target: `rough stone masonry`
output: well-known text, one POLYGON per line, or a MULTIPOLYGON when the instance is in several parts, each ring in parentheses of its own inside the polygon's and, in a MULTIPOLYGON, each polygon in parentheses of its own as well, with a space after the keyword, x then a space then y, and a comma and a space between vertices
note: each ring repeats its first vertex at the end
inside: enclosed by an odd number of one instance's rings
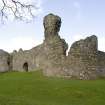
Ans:
POLYGON ((105 77, 105 52, 98 51, 98 44, 97 37, 94 35, 91 36, 81 40, 77 41, 72 44, 70 49, 68 53, 68 55, 66 55, 66 53, 68 49, 68 45, 65 40, 60 37, 59 33, 61 25, 61 19, 60 17, 53 14, 48 14, 48 15, 44 17, 44 23, 43 21, 44 29, 44 36, 45 38, 42 44, 35 47, 29 50, 25 50, 24 52, 21 48, 18 52, 15 50, 10 54, 2 50, 0 50, 0 72, 14 71, 18 71, 22 72, 25 71, 25 72, 38 70, 42 69, 45 76, 54 76, 67 78, 86 79, 95 79, 101 77, 105 77))

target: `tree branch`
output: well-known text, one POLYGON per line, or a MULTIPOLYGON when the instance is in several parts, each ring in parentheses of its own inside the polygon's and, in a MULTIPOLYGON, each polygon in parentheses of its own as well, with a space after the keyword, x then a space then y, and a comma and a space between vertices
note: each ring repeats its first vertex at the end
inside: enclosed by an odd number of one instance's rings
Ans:
POLYGON ((34 15, 33 10, 37 10, 39 8, 33 4, 29 4, 23 3, 17 0, 10 0, 9 3, 5 0, 2 0, 2 6, 0 12, 1 17, 1 21, 5 21, 4 20, 9 18, 10 14, 14 19, 24 20, 22 21, 27 20, 29 20, 29 18, 32 19, 35 17, 35 13, 34 15))

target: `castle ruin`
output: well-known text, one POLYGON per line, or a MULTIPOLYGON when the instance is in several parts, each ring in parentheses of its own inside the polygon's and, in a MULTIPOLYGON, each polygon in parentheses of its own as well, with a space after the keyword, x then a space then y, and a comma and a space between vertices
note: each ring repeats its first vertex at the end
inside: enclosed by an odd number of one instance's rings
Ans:
POLYGON ((66 53, 68 49, 68 45, 65 40, 60 37, 59 34, 61 23, 61 19, 60 17, 53 14, 48 14, 48 15, 44 17, 44 23, 43 21, 44 29, 44 35, 45 39, 44 39, 43 43, 29 50, 25 50, 24 52, 21 48, 18 52, 16 51, 12 51, 14 52, 10 54, 2 50, 0 50, 0 72, 15 71, 23 72, 24 71, 28 72, 29 71, 33 71, 41 69, 43 70, 43 74, 46 76, 53 76, 69 78, 84 79, 95 79, 99 77, 105 77, 105 52, 98 51, 98 44, 97 37, 94 35, 91 36, 81 40, 77 41, 72 44, 70 49, 68 53, 68 55, 66 55, 66 53))

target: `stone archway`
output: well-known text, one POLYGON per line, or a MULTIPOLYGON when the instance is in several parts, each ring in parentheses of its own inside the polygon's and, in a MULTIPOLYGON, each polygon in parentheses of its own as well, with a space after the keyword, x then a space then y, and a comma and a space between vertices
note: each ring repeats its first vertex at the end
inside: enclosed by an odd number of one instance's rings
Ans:
POLYGON ((28 72, 28 63, 26 61, 23 65, 23 67, 24 71, 28 72))

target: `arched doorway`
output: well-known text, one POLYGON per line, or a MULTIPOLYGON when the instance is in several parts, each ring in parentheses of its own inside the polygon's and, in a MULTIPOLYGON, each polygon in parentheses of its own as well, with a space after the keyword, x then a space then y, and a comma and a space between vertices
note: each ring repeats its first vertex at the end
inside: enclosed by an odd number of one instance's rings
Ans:
POLYGON ((23 65, 23 67, 24 71, 28 72, 28 63, 26 61, 23 65))

